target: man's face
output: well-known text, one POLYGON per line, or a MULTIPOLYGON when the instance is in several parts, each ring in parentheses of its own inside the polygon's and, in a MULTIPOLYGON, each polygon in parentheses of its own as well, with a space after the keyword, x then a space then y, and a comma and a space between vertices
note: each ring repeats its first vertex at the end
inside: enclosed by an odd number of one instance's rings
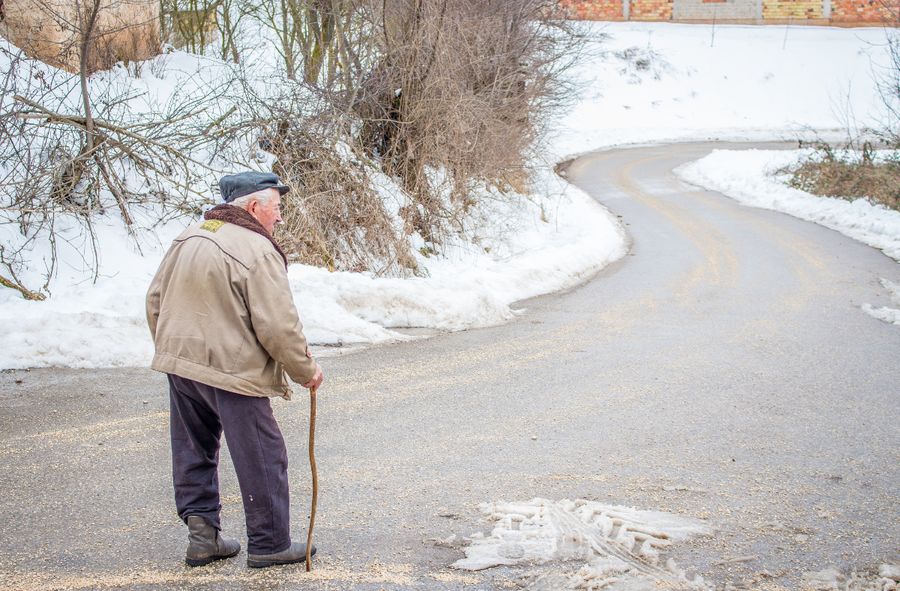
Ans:
POLYGON ((281 196, 278 190, 273 188, 265 191, 270 194, 270 198, 265 203, 255 200, 251 201, 246 210, 272 235, 275 225, 282 222, 280 205, 281 201, 281 196))

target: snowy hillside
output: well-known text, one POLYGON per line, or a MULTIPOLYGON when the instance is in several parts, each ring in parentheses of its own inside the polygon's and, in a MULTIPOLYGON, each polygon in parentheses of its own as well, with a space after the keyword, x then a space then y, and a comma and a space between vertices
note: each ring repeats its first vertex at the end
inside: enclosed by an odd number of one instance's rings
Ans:
MULTIPOLYGON (((849 115, 859 125, 879 118, 879 103, 870 72, 885 37, 881 29, 849 29, 687 25, 622 23, 584 24, 585 54, 571 74, 579 92, 572 108, 552 124, 557 131, 551 144, 539 147, 544 161, 531 195, 514 203, 486 198, 475 230, 450 242, 441 258, 415 253, 428 277, 409 279, 376 278, 360 273, 333 273, 303 265, 292 265, 289 274, 306 331, 315 345, 371 343, 404 338, 392 328, 409 327, 455 330, 498 323, 514 316, 514 302, 577 284, 625 253, 627 238, 615 216, 551 173, 554 164, 568 155, 620 144, 709 138, 784 139, 809 129, 838 135, 849 115)), ((69 250, 50 286, 51 297, 42 302, 25 301, 13 290, 0 288, 0 323, 3 333, 0 369, 57 365, 83 367, 146 365, 153 353, 143 314, 143 294, 168 243, 190 219, 173 222, 155 228, 139 253, 120 223, 110 218, 96 223, 101 243, 99 277, 93 284, 86 260, 88 246, 79 235, 63 236, 77 247, 69 250)), ((152 109, 186 84, 214 83, 218 62, 177 52, 144 67, 136 80, 124 69, 107 74, 111 84, 132 84, 152 109)), ((38 277, 46 265, 46 253, 37 247, 29 253, 28 269, 38 277)), ((0 244, 16 240, 15 228, 0 225, 0 244)), ((390 185, 382 196, 390 200, 390 185)))
POLYGON ((699 25, 656 23, 591 23, 585 27, 585 38, 599 40, 586 48, 587 57, 577 68, 574 77, 582 88, 578 103, 559 120, 558 155, 563 156, 615 145, 694 140, 792 140, 815 131, 828 139, 845 139, 848 125, 854 130, 879 124, 885 114, 871 74, 887 64, 885 30, 878 28, 843 29, 839 28, 735 25, 699 25))

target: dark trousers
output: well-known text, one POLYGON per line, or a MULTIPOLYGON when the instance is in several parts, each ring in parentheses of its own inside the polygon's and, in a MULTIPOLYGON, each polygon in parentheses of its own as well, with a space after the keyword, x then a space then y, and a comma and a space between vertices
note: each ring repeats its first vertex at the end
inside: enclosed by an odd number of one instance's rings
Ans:
POLYGON ((199 515, 220 530, 220 502, 218 472, 220 441, 223 430, 238 479, 243 500, 248 540, 248 554, 266 554, 279 552, 290 546, 289 492, 287 471, 288 461, 284 440, 273 414, 269 399, 242 395, 212 387, 192 380, 169 374, 171 420, 170 424, 175 498, 179 517, 186 521, 189 515, 199 515))

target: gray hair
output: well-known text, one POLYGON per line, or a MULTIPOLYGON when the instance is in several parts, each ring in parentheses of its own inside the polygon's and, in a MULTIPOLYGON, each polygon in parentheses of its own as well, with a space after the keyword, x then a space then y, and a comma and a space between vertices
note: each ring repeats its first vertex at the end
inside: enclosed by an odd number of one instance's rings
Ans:
POLYGON ((267 188, 242 196, 231 201, 229 204, 244 209, 248 206, 251 201, 255 200, 264 205, 270 201, 273 196, 272 190, 267 188))

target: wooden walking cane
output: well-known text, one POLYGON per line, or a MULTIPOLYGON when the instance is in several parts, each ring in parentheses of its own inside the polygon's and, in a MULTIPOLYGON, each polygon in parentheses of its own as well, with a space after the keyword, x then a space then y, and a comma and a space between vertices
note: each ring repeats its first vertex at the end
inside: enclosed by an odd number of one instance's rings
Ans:
POLYGON ((310 415, 309 438, 309 457, 312 476, 312 494, 310 520, 308 531, 306 550, 306 571, 310 573, 311 567, 311 556, 313 532, 316 514, 318 487, 317 468, 314 453, 315 426, 316 414, 316 401, 317 387, 310 388, 310 415))

